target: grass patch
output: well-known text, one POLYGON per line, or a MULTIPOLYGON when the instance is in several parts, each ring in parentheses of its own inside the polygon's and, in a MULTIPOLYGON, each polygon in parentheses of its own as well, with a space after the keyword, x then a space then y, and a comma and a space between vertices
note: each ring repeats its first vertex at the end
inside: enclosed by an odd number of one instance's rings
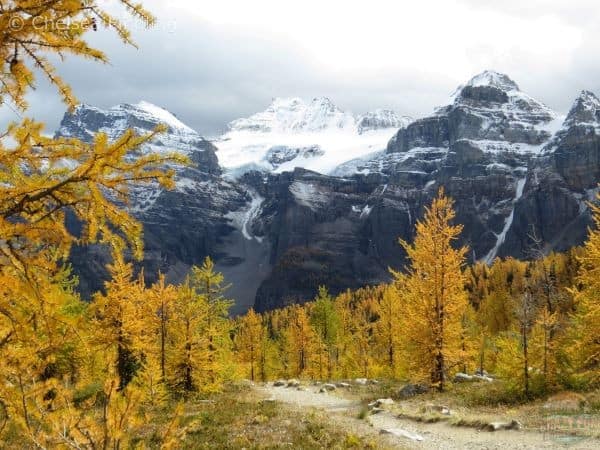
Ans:
POLYGON ((397 417, 401 419, 405 419, 421 423, 429 423, 427 424, 449 421, 452 416, 438 414, 428 413, 414 413, 416 414, 405 412, 401 412, 397 417))
POLYGON ((357 416, 359 420, 365 420, 370 414, 370 409, 365 404, 360 410, 357 416))
POLYGON ((214 403, 190 403, 185 418, 185 438, 180 448, 209 449, 284 449, 370 449, 375 447, 354 434, 350 434, 334 428, 326 415, 317 412, 299 415, 294 411, 290 411, 277 402, 269 401, 258 401, 248 392, 227 392, 213 397, 214 403))
POLYGON ((449 423, 453 426, 460 427, 464 427, 480 429, 485 429, 489 424, 489 422, 485 420, 474 418, 467 418, 457 417, 452 419, 449 423))
POLYGON ((522 394, 512 389, 503 382, 498 380, 491 383, 479 383, 459 384, 455 385, 451 388, 451 392, 464 406, 471 407, 483 406, 488 407, 509 406, 520 405, 530 401, 522 394))

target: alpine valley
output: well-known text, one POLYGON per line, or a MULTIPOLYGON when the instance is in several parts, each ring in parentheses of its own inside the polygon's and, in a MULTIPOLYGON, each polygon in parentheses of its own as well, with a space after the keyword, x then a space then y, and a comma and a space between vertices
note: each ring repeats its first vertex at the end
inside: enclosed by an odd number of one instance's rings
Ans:
MULTIPOLYGON (((600 100, 591 92, 581 92, 565 118, 521 91, 516 83, 505 75, 487 70, 458 88, 447 104, 436 109, 430 116, 414 120, 385 109, 357 116, 340 110, 328 98, 319 98, 307 103, 300 99, 275 99, 265 111, 232 122, 227 133, 210 142, 165 110, 144 101, 136 105, 123 104, 105 111, 85 104, 65 115, 57 134, 89 140, 99 130, 114 138, 130 127, 141 133, 150 131, 159 123, 165 123, 170 129, 140 152, 180 151, 190 157, 192 166, 177 168, 176 188, 168 192, 155 186, 134 189, 129 208, 144 225, 145 255, 142 265, 149 277, 161 271, 172 281, 180 281, 191 267, 210 255, 232 286, 227 295, 237 301, 232 313, 242 313, 253 305, 259 312, 314 298, 320 284, 328 286, 333 293, 389 280, 389 268, 401 269, 405 255, 397 239, 411 240, 416 222, 441 186, 456 201, 457 221, 464 225, 461 242, 470 245, 470 259, 491 262, 497 257, 529 258, 536 251, 564 250, 584 242, 591 219, 588 203, 594 199, 600 174, 600 100)), ((71 258, 84 296, 102 288, 109 254, 100 246, 74 248, 71 258)))

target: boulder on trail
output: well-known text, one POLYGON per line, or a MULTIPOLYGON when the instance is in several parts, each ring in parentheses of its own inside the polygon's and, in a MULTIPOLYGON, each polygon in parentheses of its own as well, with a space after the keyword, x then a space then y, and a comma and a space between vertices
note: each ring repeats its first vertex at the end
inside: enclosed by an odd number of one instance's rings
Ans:
POLYGON ((423 408, 424 412, 429 413, 435 413, 443 415, 451 415, 451 411, 450 411, 449 407, 448 407, 444 405, 440 405, 428 404, 423 408))
POLYGON ((418 395, 426 393, 429 391, 429 387, 425 385, 421 384, 406 384, 398 393, 399 398, 409 398, 418 395))
POLYGON ((287 387, 294 387, 296 388, 300 386, 300 381, 296 379, 289 379, 287 383, 287 387))
POLYGON ((501 430, 517 430, 521 429, 521 424, 517 420, 513 420, 509 422, 492 422, 487 425, 484 429, 491 432, 501 430))

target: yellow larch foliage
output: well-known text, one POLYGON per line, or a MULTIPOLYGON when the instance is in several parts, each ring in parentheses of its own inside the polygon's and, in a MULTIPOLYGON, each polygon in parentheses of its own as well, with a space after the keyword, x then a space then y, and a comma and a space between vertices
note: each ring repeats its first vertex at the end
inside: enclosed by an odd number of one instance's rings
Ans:
POLYGON ((356 367, 356 363, 353 357, 352 350, 354 347, 354 340, 353 317, 354 313, 352 303, 353 299, 351 291, 347 291, 342 293, 335 298, 335 306, 339 320, 337 347, 337 361, 338 359, 337 375, 341 378, 347 379, 353 375, 356 367))
POLYGON ((21 436, 22 442, 43 448, 50 446, 58 437, 53 434, 52 425, 55 415, 69 408, 73 389, 84 375, 82 371, 85 360, 85 340, 81 333, 82 325, 81 311, 84 307, 73 293, 68 278, 70 274, 64 271, 58 271, 50 277, 41 276, 35 269, 29 272, 30 280, 13 275, 9 266, 0 271, 0 397, 0 448, 10 448, 13 443, 5 441, 13 435, 21 436))
POLYGON ((202 336, 205 341, 207 359, 203 367, 206 378, 203 384, 203 391, 219 391, 224 380, 233 376, 235 370, 231 337, 232 322, 229 318, 229 310, 233 304, 232 300, 225 298, 225 293, 229 286, 225 282, 223 274, 216 271, 214 263, 210 257, 206 257, 201 266, 196 266, 192 268, 190 276, 191 283, 196 293, 205 299, 207 310, 202 336))
POLYGON ((407 325, 404 315, 404 306, 400 292, 402 289, 402 278, 400 275, 395 283, 384 287, 382 298, 377 305, 377 310, 378 320, 375 325, 375 335, 381 358, 385 360, 386 371, 388 376, 393 379, 405 374, 405 368, 404 359, 402 353, 404 330, 407 325))
MULTIPOLYGON (((51 1, 29 0, 8 0, 0 3, 0 59, 2 66, 2 82, 0 86, 0 103, 4 103, 6 96, 21 110, 26 110, 27 104, 24 97, 28 90, 35 87, 34 68, 38 69, 57 88, 62 99, 71 107, 75 106, 76 100, 68 84, 63 81, 48 58, 49 53, 63 58, 69 54, 103 63, 109 62, 107 56, 101 51, 90 46, 86 40, 86 32, 97 31, 99 27, 115 30, 124 43, 134 45, 130 33, 123 22, 103 8, 103 2, 96 0, 61 0, 51 1)), ((124 7, 130 15, 149 26, 155 24, 155 18, 139 4, 135 4, 128 0, 117 0, 117 3, 124 7)))
POLYGON ((367 295, 366 297, 357 299, 354 309, 352 324, 354 337, 352 351, 352 359, 355 363, 355 375, 366 378, 373 377, 377 371, 378 363, 376 355, 375 334, 374 332, 376 312, 376 302, 371 296, 367 295))
POLYGON ((163 380, 167 379, 166 367, 167 355, 172 338, 171 333, 171 328, 173 325, 175 304, 177 300, 178 296, 177 288, 173 285, 166 283, 164 274, 160 273, 157 282, 147 289, 144 297, 143 308, 143 321, 144 325, 141 338, 144 342, 144 349, 145 359, 150 363, 158 367, 158 373, 163 380))
POLYGON ((239 319, 235 341, 235 345, 238 359, 242 365, 247 366, 245 371, 251 381, 259 380, 266 381, 268 376, 268 369, 271 347, 271 343, 268 335, 268 331, 264 323, 263 318, 251 308, 246 314, 239 319))
POLYGON ((100 293, 96 294, 90 307, 91 321, 93 328, 93 337, 92 341, 96 348, 96 352, 101 355, 100 360, 106 363, 106 367, 100 368, 108 374, 114 368, 119 379, 119 389, 123 389, 131 382, 141 365, 141 356, 145 347, 142 338, 144 327, 143 315, 144 287, 141 279, 134 279, 132 265, 123 261, 122 257, 116 255, 114 264, 108 265, 111 278, 105 285, 106 293, 100 293))
POLYGON ((572 327, 569 334, 570 342, 568 346, 568 354, 574 376, 580 383, 590 385, 600 385, 600 207, 593 206, 595 228, 590 230, 580 261, 581 267, 578 278, 581 288, 573 291, 575 298, 575 312, 572 318, 572 327))
POLYGON ((311 325, 315 333, 315 344, 316 355, 315 359, 317 372, 320 379, 331 379, 337 367, 337 353, 336 351, 338 343, 340 320, 334 302, 327 289, 323 286, 321 286, 315 299, 310 308, 310 319, 311 325))
POLYGON ((544 390, 556 386, 558 369, 557 358, 558 341, 553 336, 558 327, 558 321, 559 317, 557 312, 551 312, 546 305, 541 308, 533 325, 531 333, 531 338, 532 364, 540 375, 544 390))
POLYGON ((411 325, 406 329, 407 337, 407 351, 411 365, 411 376, 417 378, 426 378, 439 389, 443 390, 445 381, 451 371, 455 370, 463 358, 461 342, 463 316, 467 305, 467 297, 462 269, 465 261, 466 247, 455 249, 453 246, 462 230, 462 226, 450 224, 455 216, 451 200, 441 188, 438 195, 426 210, 423 220, 417 222, 414 243, 401 242, 407 253, 410 264, 404 282, 405 311, 407 322, 411 325))
POLYGON ((227 314, 232 302, 224 297, 223 293, 227 287, 223 285, 224 279, 222 274, 214 270, 214 264, 210 258, 206 258, 201 267, 194 267, 184 283, 178 287, 178 296, 172 307, 171 332, 171 345, 168 349, 166 374, 170 385, 181 395, 186 396, 193 392, 215 392, 220 390, 224 381, 234 376, 235 370, 231 336, 232 323, 227 314))
POLYGON ((184 397, 201 389, 205 380, 202 369, 208 358, 208 347, 203 333, 209 311, 206 298, 198 294, 187 277, 183 284, 178 287, 178 296, 173 309, 172 345, 168 354, 167 365, 167 371, 168 381, 172 389, 178 394, 184 397))
POLYGON ((297 377, 303 376, 312 377, 318 376, 314 362, 316 354, 316 341, 314 332, 310 324, 309 317, 305 308, 300 305, 289 306, 289 317, 287 325, 284 331, 286 347, 284 351, 289 355, 290 361, 290 371, 292 376, 297 377))

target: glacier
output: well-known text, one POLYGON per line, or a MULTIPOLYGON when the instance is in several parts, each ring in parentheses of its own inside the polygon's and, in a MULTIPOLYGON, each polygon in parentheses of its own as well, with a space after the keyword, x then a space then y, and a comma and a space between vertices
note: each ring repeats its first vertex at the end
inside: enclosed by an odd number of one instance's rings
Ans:
POLYGON ((235 179, 252 170, 276 173, 290 172, 298 167, 329 175, 342 163, 385 149, 390 138, 402 127, 412 122, 411 118, 399 115, 390 110, 380 109, 357 116, 339 109, 327 97, 319 97, 308 103, 299 98, 275 98, 265 111, 231 122, 228 131, 213 142, 218 148, 217 155, 220 165, 225 168, 229 177, 235 179), (274 153, 289 155, 284 160, 271 158, 274 153), (309 153, 305 149, 319 149, 309 153))

